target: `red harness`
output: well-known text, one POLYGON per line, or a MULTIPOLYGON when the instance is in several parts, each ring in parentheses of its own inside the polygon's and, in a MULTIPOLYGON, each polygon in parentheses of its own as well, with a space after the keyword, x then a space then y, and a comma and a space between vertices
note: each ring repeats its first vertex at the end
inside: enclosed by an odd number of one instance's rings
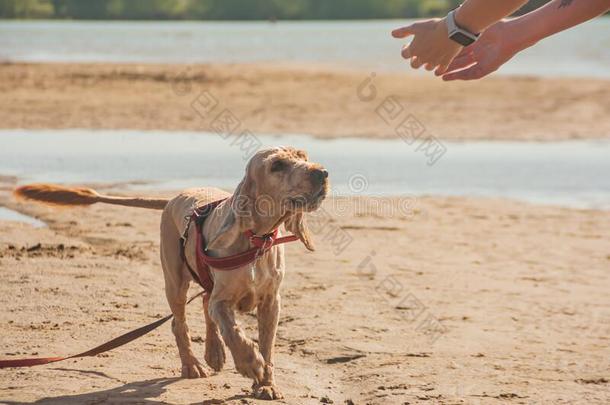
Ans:
POLYGON ((221 258, 209 256, 205 250, 205 243, 202 231, 204 222, 207 218, 218 205, 227 199, 222 199, 195 209, 189 219, 186 230, 181 242, 181 252, 183 260, 194 279, 200 284, 207 293, 211 293, 214 285, 210 268, 218 270, 227 271, 233 270, 256 261, 259 257, 268 251, 274 246, 281 244, 298 240, 298 236, 292 235, 278 238, 278 228, 272 232, 261 236, 256 235, 252 230, 245 231, 245 235, 253 246, 249 249, 243 252, 233 255, 221 258), (191 222, 195 222, 196 227, 196 270, 189 265, 185 255, 185 250, 187 235, 191 222))

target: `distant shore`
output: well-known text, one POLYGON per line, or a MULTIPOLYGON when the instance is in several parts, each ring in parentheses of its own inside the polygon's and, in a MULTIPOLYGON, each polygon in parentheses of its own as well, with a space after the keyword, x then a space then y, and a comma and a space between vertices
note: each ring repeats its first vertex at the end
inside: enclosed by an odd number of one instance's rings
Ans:
POLYGON ((306 134, 324 138, 345 137, 412 138, 425 133, 446 140, 553 140, 610 138, 610 81, 595 79, 549 79, 525 77, 496 77, 469 83, 446 83, 431 77, 403 74, 371 74, 366 71, 332 69, 320 66, 299 66, 288 64, 176 65, 96 64, 40 64, 0 63, 0 128, 51 129, 67 128, 218 131, 221 124, 243 128, 256 133, 281 134, 285 133, 306 134))

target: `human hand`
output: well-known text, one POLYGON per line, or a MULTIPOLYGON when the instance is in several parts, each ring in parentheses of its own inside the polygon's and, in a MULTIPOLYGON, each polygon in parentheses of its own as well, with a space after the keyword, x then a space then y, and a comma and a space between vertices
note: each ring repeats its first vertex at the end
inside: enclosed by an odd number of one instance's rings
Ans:
POLYGON ((449 66, 446 73, 436 74, 443 76, 443 80, 447 81, 458 80, 475 80, 486 76, 494 72, 501 66, 513 57, 517 53, 523 49, 518 43, 517 39, 518 37, 517 33, 509 32, 511 25, 510 21, 499 21, 483 32, 476 42, 469 46, 464 48, 449 66))
POLYGON ((429 20, 419 21, 407 26, 396 29, 392 31, 392 36, 396 38, 406 38, 413 35, 413 39, 409 45, 403 48, 402 55, 405 59, 411 59, 411 66, 416 69, 423 65, 429 71, 435 70, 436 75, 443 75, 448 67, 456 56, 459 54, 463 47, 459 44, 448 37, 448 31, 445 19, 431 19, 429 20))

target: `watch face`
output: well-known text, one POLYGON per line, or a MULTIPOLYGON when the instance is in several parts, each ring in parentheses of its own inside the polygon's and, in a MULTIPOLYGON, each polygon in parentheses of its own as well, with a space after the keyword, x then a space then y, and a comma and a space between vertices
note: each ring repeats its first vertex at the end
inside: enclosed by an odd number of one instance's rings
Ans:
POLYGON ((474 40, 472 39, 460 32, 455 32, 450 38, 453 40, 464 46, 468 46, 474 42, 474 40))

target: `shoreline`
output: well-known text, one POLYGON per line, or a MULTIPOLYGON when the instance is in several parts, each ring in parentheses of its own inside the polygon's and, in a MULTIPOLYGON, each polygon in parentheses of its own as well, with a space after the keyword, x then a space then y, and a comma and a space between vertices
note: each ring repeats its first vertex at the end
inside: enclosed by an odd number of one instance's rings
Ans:
POLYGON ((37 132, 17 130, 0 131, 0 138, 5 140, 5 149, 0 150, 0 174, 17 174, 19 183, 43 182, 122 187, 140 192, 208 186, 232 189, 243 174, 242 165, 256 150, 275 145, 288 145, 307 150, 310 156, 326 166, 331 174, 332 195, 346 197, 482 196, 488 198, 504 198, 536 204, 583 209, 609 209, 608 179, 596 175, 610 168, 607 157, 610 152, 610 140, 585 140, 539 143, 516 141, 510 143, 495 141, 444 142, 442 153, 426 154, 400 140, 334 140, 299 137, 257 137, 249 144, 233 144, 235 137, 224 139, 220 135, 191 132, 166 132, 65 130, 37 132), (157 164, 149 165, 150 160, 163 157, 157 164))
POLYGON ((477 82, 445 83, 434 78, 380 72, 371 78, 370 72, 313 65, 296 67, 290 63, 266 64, 196 65, 21 63, 0 63, 0 129, 53 129, 74 128, 213 131, 214 120, 223 110, 229 110, 241 129, 257 134, 272 133, 306 133, 321 140, 348 137, 391 140, 400 134, 413 137, 427 135, 446 141, 490 140, 505 141, 515 140, 542 141, 588 139, 610 139, 610 80, 594 79, 551 79, 527 77, 494 77, 477 82), (207 92, 207 101, 217 103, 216 115, 204 114, 192 105, 202 107, 202 93, 207 92))
MULTIPOLYGON (((39 132, 48 132, 59 131, 67 135, 78 136, 78 134, 68 134, 63 131, 78 131, 120 133, 125 132, 137 132, 143 134, 160 134, 163 136, 172 136, 173 133, 180 133, 184 134, 216 137, 220 135, 211 131, 198 131, 194 129, 176 129, 134 128, 97 128, 78 127, 56 128, 25 128, 23 127, 7 128, 0 126, 0 136, 2 132, 15 131, 23 131, 24 133, 39 132)), ((500 143, 511 144, 554 144, 610 142, 610 136, 602 135, 578 138, 539 139, 539 138, 526 139, 502 138, 479 138, 475 139, 465 138, 461 138, 447 139, 439 138, 443 143, 456 145, 467 144, 481 145, 482 144, 496 144, 500 143)), ((300 133, 258 133, 257 131, 256 136, 272 138, 292 137, 299 138, 307 138, 318 141, 325 142, 330 142, 338 140, 355 141, 386 142, 394 142, 401 141, 401 138, 397 136, 375 136, 370 134, 337 136, 332 136, 320 134, 300 133)))
MULTIPOLYGON (((486 204, 496 203, 501 204, 521 205, 535 209, 565 210, 579 212, 606 214, 610 214, 610 208, 585 206, 566 203, 554 203, 547 201, 535 201, 509 196, 484 196, 437 194, 401 194, 397 193, 376 195, 372 194, 358 195, 329 195, 327 199, 331 201, 343 201, 340 205, 347 204, 365 208, 371 206, 375 207, 375 203, 385 204, 379 210, 399 211, 395 202, 405 200, 414 201, 416 206, 419 202, 434 201, 480 202, 486 204)), ((114 182, 58 183, 56 184, 75 185, 89 187, 98 190, 108 190, 118 195, 138 195, 150 197, 155 196, 161 193, 168 196, 173 196, 190 187, 179 188, 167 187, 155 187, 154 183, 138 180, 126 182, 114 182), (149 186, 134 187, 134 183, 142 185, 149 183, 149 186)), ((31 225, 30 221, 39 221, 38 217, 30 215, 29 211, 19 210, 24 204, 10 195, 13 189, 19 185, 27 184, 31 182, 22 183, 17 180, 14 184, 0 183, 0 206, 25 216, 30 220, 21 221, 6 219, 0 212, 0 222, 14 222, 31 225)), ((336 210, 330 209, 329 215, 341 214, 341 209, 336 210)), ((225 187, 218 187, 230 193, 233 190, 225 187)), ((414 206, 412 214, 416 214, 418 209, 414 206)), ((205 185, 201 187, 216 187, 213 185, 205 185)))

